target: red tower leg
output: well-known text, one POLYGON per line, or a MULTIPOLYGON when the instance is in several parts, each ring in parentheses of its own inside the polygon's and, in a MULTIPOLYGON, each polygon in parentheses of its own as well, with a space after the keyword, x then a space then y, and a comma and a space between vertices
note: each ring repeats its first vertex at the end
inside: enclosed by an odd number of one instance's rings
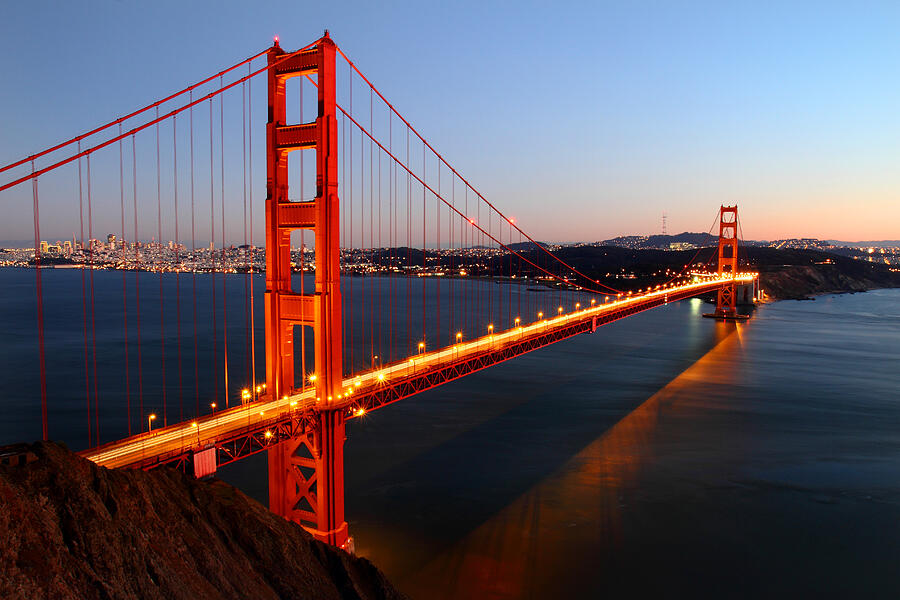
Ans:
POLYGON ((314 338, 317 406, 319 411, 314 425, 301 437, 283 442, 268 451, 270 510, 306 527, 315 537, 339 547, 350 548, 352 544, 344 518, 343 495, 343 443, 345 438, 344 413, 333 409, 330 398, 337 398, 342 385, 342 325, 339 250, 339 211, 337 157, 337 128, 335 94, 335 46, 326 33, 312 48, 287 54, 277 44, 267 53, 270 67, 268 76, 269 118, 267 125, 266 280, 265 306, 267 395, 280 398, 294 391, 293 327, 311 326, 314 338), (315 294, 296 294, 291 291, 290 232, 296 229, 312 229, 315 234, 315 294), (316 73, 318 89, 318 115, 314 123, 286 125, 285 83, 288 78, 316 73), (305 148, 316 148, 317 192, 315 201, 289 202, 288 152, 305 148))

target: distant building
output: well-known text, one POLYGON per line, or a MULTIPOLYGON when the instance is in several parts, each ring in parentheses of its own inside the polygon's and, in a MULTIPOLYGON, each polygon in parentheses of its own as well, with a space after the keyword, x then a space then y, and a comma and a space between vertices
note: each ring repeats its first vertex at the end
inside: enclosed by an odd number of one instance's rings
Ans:
POLYGON ((116 235, 114 234, 108 234, 107 237, 107 242, 110 250, 114 250, 116 245, 116 235))

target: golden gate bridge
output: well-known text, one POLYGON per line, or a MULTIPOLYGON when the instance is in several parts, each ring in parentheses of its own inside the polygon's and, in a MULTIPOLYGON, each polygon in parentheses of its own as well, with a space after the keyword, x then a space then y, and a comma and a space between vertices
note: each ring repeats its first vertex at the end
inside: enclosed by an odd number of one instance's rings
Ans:
POLYGON ((717 214, 719 238, 714 272, 688 272, 698 254, 664 282, 640 290, 621 291, 565 262, 484 197, 409 123, 326 34, 320 40, 291 53, 275 45, 161 100, 0 169, 10 178, 0 189, 20 194, 31 185, 42 436, 49 440, 47 347, 53 345, 53 330, 45 325, 41 238, 41 189, 68 190, 80 225, 80 270, 84 417, 88 442, 81 455, 110 468, 153 468, 172 463, 201 477, 214 473, 217 467, 263 451, 267 452, 270 508, 335 546, 353 549, 344 513, 343 448, 347 420, 523 354, 629 316, 690 297, 716 293, 715 318, 738 319, 738 295, 757 297, 757 274, 739 271, 737 207, 721 206, 717 214), (256 300, 253 289, 254 253, 253 83, 264 80, 267 99, 264 155, 266 166, 265 229, 264 370, 257 374, 256 300), (115 265, 121 270, 122 314, 96 314, 95 271, 108 266, 94 237, 94 229, 112 224, 122 233, 115 265), (111 379, 98 370, 97 325, 107 319, 121 334, 120 352, 99 356, 99 362, 118 364, 111 379), (159 381, 144 389, 148 360, 146 336, 149 322, 158 322, 159 381), (198 305, 211 293, 212 343, 202 349, 198 332, 198 305), (212 286, 198 294, 197 255, 207 263, 212 286), (124 411, 125 427, 100 427, 111 409, 124 411), (237 308, 226 300, 237 279, 244 287, 244 302, 237 308), (158 306, 148 308, 148 282, 158 273, 158 306), (175 273, 175 293, 164 292, 164 271, 175 273), (523 283, 542 286, 545 294, 522 294, 523 283), (226 103, 241 123, 226 127, 226 103), (234 340, 234 319, 242 320, 243 335, 234 340), (503 281, 506 285, 485 285, 478 275, 503 281), (201 373, 200 364, 212 364, 211 373, 201 373), (298 231, 300 255, 292 251, 298 231), (315 252, 307 252, 307 234, 315 252))

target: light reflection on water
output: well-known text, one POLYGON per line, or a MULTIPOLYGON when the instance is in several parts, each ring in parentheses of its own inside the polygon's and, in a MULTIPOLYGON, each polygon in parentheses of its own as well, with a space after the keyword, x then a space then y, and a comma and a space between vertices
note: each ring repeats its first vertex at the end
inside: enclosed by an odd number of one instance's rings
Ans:
POLYGON ((599 545, 611 548, 619 546, 624 535, 622 520, 622 490, 632 484, 645 461, 653 459, 653 442, 661 413, 677 412, 679 399, 689 396, 698 384, 728 385, 734 382, 733 353, 740 351, 740 324, 721 324, 716 332, 723 337, 710 351, 551 474, 429 563, 405 583, 415 596, 423 597, 426 590, 431 598, 544 597, 559 589, 559 580, 573 576, 573 567, 589 576, 591 551, 599 545))

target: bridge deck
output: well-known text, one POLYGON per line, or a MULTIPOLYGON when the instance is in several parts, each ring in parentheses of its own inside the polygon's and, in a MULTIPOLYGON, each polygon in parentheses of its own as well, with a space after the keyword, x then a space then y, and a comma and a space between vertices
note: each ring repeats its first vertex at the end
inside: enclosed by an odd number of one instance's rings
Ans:
MULTIPOLYGON (((411 356, 407 360, 385 366, 344 380, 344 389, 338 398, 316 398, 314 389, 309 388, 280 399, 263 399, 200 417, 191 422, 179 423, 82 451, 81 455, 105 467, 151 468, 171 462, 188 460, 194 452, 213 447, 217 448, 217 463, 221 465, 263 450, 279 442, 302 433, 315 416, 317 407, 345 408, 351 418, 530 351, 578 334, 592 331, 602 325, 657 306, 714 291, 732 280, 712 278, 704 281, 659 290, 589 307, 531 324, 502 331, 434 351, 411 356)), ((750 283, 756 275, 746 274, 737 276, 738 283, 750 283)))

